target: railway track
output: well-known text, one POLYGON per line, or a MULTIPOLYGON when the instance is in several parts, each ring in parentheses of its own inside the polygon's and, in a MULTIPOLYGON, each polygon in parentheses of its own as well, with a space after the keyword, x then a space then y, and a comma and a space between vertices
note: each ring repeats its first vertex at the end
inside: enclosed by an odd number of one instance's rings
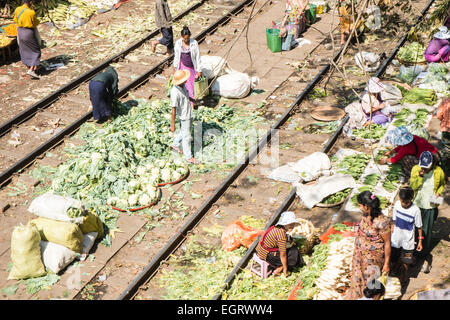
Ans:
MULTIPOLYGON (((175 236, 172 237, 164 247, 135 279, 122 293, 118 298, 120 300, 127 300, 136 298, 145 299, 145 293, 148 289, 153 277, 156 277, 162 267, 170 256, 178 254, 183 256, 183 251, 181 246, 184 241, 199 228, 201 223, 210 212, 209 217, 211 217, 211 208, 235 181, 239 176, 258 155, 266 149, 271 140, 275 136, 275 132, 283 127, 293 115, 293 111, 298 109, 312 91, 330 70, 333 64, 328 62, 308 85, 297 97, 287 110, 259 142, 246 156, 242 163, 235 168, 226 179, 188 221, 184 225, 175 236)), ((221 288, 213 298, 215 300, 220 300, 223 294, 231 285, 237 274, 243 270, 251 258, 258 241, 255 241, 240 260, 235 266, 221 288)), ((339 143, 343 146, 352 142, 347 139, 340 137, 343 127, 348 119, 347 115, 337 129, 327 140, 323 142, 322 152, 329 153, 336 145, 338 139, 343 140, 339 143)), ((291 208, 295 200, 296 190, 292 189, 267 223, 266 228, 274 224, 278 219, 281 213, 291 208)), ((405 43, 407 36, 407 31, 400 39, 390 54, 383 62, 375 74, 376 77, 381 77, 401 46, 405 43)), ((425 6, 416 24, 420 22, 425 14, 434 2, 434 0, 430 0, 425 6)), ((341 51, 332 58, 334 62, 340 55, 341 51)), ((327 220, 328 225, 333 221, 327 220)))
MULTIPOLYGON (((153 31, 142 39, 134 43, 125 50, 100 64, 36 103, 13 118, 0 125, 0 143, 2 147, 0 159, 0 186, 5 185, 11 178, 15 174, 32 164, 35 159, 61 142, 67 137, 71 135, 84 123, 92 117, 87 87, 88 81, 94 76, 110 65, 120 61, 139 49, 144 51, 143 45, 151 39, 158 35, 160 31, 153 31), (19 135, 21 140, 26 141, 22 144, 16 145, 8 143, 12 137, 7 135, 11 131, 19 135), (63 129, 54 130, 55 125, 64 125, 63 129)), ((138 87, 163 70, 173 60, 173 55, 164 59, 143 57, 153 65, 150 69, 136 77, 133 72, 139 73, 143 72, 130 67, 123 72, 119 71, 119 84, 127 83, 120 88, 118 98, 124 97, 132 90, 138 87)), ((194 38, 200 43, 208 36, 214 33, 218 28, 231 20, 247 6, 251 4, 254 0, 245 0, 232 7, 222 6, 218 7, 212 13, 229 8, 225 14, 220 13, 218 19, 206 28, 200 31, 194 38)), ((190 7, 175 17, 173 21, 179 21, 191 13, 200 10, 206 0, 201 0, 190 7)), ((206 15, 211 17, 209 10, 206 15)), ((129 61, 129 65, 134 63, 129 61)))

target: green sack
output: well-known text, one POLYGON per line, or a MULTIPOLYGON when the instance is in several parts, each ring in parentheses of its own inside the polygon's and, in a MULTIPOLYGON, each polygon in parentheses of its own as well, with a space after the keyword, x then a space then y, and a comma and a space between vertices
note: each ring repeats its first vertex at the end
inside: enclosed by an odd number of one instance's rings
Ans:
POLYGON ((22 279, 40 277, 46 274, 45 268, 41 258, 40 241, 41 239, 38 231, 35 226, 28 224, 29 225, 15 227, 12 233, 11 240, 11 258, 13 265, 11 272, 9 274, 8 279, 22 279))
POLYGON ((201 99, 208 95, 209 93, 208 83, 208 79, 205 77, 201 76, 194 81, 194 99, 201 99))
POLYGON ((81 253, 82 249, 83 238, 83 234, 80 228, 76 224, 44 218, 38 218, 30 221, 31 224, 35 225, 38 230, 42 240, 52 242, 66 247, 69 249, 78 253, 81 253))
POLYGON ((101 220, 97 215, 93 209, 92 208, 84 218, 83 222, 80 226, 80 228, 83 234, 89 233, 92 232, 97 232, 98 234, 97 238, 99 239, 104 237, 104 230, 102 221, 101 220))

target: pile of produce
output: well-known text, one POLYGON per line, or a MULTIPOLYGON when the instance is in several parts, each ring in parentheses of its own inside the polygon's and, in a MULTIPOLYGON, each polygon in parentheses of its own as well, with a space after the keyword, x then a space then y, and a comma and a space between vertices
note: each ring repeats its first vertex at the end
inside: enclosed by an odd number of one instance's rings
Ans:
POLYGON ((295 227, 288 233, 294 240, 299 250, 302 254, 308 254, 312 248, 316 237, 316 230, 314 226, 311 221, 301 218, 297 218, 300 224, 295 227))
POLYGON ((409 117, 412 112, 408 109, 406 108, 404 108, 394 115, 395 121, 394 119, 393 125, 397 127, 406 125, 407 123, 406 119, 409 117))
POLYGON ((417 42, 412 42, 410 44, 399 49, 397 56, 398 59, 402 61, 414 63, 418 63, 425 62, 426 60, 424 56, 425 47, 421 44, 417 42))
POLYGON ((449 71, 446 65, 442 63, 429 63, 426 76, 422 79, 419 85, 420 88, 428 89, 432 89, 440 96, 445 97, 450 94, 449 85, 447 81, 448 77, 447 75, 449 71))
POLYGON ((12 41, 12 39, 2 34, 0 34, 0 48, 8 46, 12 41))
MULTIPOLYGON (((98 7, 87 3, 82 0, 46 0, 46 7, 40 2, 36 2, 34 5, 35 10, 40 22, 43 23, 53 21, 56 25, 62 29, 72 28, 81 22, 79 21, 87 19, 98 12, 98 7)), ((21 5, 21 1, 14 0, 13 3, 13 8, 21 5)))
POLYGON ((2 27, 3 30, 7 36, 16 37, 17 35, 17 24, 10 24, 5 27, 2 27))
POLYGON ((386 129, 379 125, 375 124, 372 124, 362 128, 357 128, 352 131, 352 134, 357 137, 364 139, 369 139, 378 140, 385 134, 386 130, 386 129))
POLYGON ((348 189, 345 189, 336 193, 330 195, 323 199, 320 203, 323 204, 334 204, 339 203, 345 200, 350 193, 352 189, 350 188, 346 188, 348 189))
POLYGON ((367 175, 364 179, 363 184, 366 185, 374 187, 378 182, 380 179, 381 178, 379 174, 374 173, 367 175))
POLYGON ((391 277, 381 276, 378 280, 384 284, 385 288, 385 294, 382 299, 390 299, 394 300, 401 296, 402 294, 401 290, 402 288, 400 280, 396 277, 391 277), (382 278, 386 278, 386 280, 384 279, 382 278))
POLYGON ((325 270, 323 270, 319 277, 315 282, 315 284, 320 291, 314 296, 314 300, 337 300, 342 299, 342 293, 349 287, 351 270, 352 266, 352 261, 355 244, 355 237, 346 237, 341 240, 330 243, 329 247, 327 260, 325 270))
POLYGON ((357 154, 344 157, 342 161, 337 165, 338 169, 338 173, 349 174, 357 181, 358 181, 365 169, 367 165, 371 158, 369 154, 359 153, 357 154))
POLYGON ((419 104, 424 104, 432 106, 432 105, 436 104, 437 100, 437 97, 435 91, 431 89, 427 89, 414 87, 405 94, 402 99, 402 103, 419 104))
POLYGON ((426 121, 429 114, 428 110, 424 109, 418 109, 415 113, 415 117, 412 121, 412 123, 416 123, 418 125, 423 127, 424 126, 426 121))

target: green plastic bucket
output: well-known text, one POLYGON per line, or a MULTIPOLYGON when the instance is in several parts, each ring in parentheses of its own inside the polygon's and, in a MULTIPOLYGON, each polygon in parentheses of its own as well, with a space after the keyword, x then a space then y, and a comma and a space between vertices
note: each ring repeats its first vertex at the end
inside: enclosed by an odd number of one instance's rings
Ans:
POLYGON ((311 25, 315 23, 316 19, 316 10, 317 6, 311 3, 309 5, 309 10, 306 10, 305 13, 306 21, 308 25, 311 25))
POLYGON ((267 30, 266 28, 267 45, 269 49, 273 52, 281 52, 282 50, 282 40, 279 36, 280 31, 281 30, 277 29, 268 28, 267 30))

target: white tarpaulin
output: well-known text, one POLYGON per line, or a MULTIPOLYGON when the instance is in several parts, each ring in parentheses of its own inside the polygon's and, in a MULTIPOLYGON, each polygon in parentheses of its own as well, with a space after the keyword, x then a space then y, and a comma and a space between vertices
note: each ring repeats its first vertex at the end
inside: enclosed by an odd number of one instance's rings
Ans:
POLYGON ((326 177, 322 177, 318 179, 316 183, 312 185, 308 185, 300 183, 294 183, 293 185, 297 188, 296 192, 299 197, 305 206, 310 209, 320 202, 326 197, 330 195, 338 192, 345 189, 350 188, 355 188, 356 184, 354 178, 350 175, 338 174, 334 174, 336 175, 326 177))

